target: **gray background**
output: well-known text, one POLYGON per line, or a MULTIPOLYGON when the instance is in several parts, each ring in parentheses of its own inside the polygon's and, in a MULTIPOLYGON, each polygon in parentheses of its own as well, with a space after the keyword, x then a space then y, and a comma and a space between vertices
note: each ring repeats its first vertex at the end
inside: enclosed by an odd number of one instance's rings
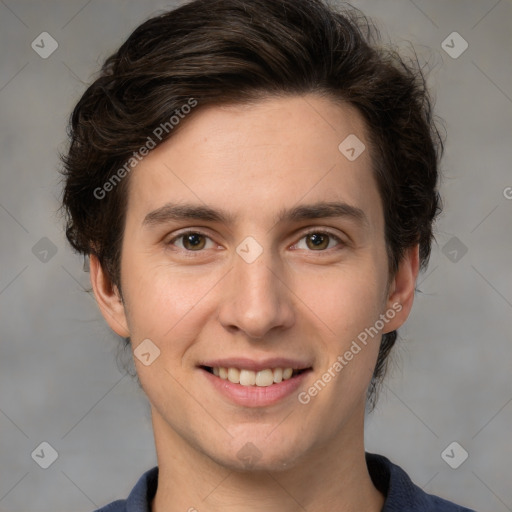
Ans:
MULTIPOLYGON (((155 1, 85 0, 62 1, 0 0, 0 113, 2 120, 0 150, 0 342, 0 511, 88 511, 127 494, 141 473, 156 463, 147 402, 135 383, 116 366, 117 341, 103 322, 92 297, 85 292, 89 276, 82 271, 82 261, 68 249, 57 210, 60 193, 58 152, 66 148, 65 126, 70 111, 101 62, 141 22, 172 3, 155 1), (58 42, 58 49, 45 60, 31 48, 31 42, 45 30, 58 42), (58 452, 58 459, 47 469, 42 469, 30 455, 45 440, 58 452)), ((432 69, 429 80, 437 95, 437 114, 444 119, 448 134, 442 187, 445 203, 430 266, 422 276, 413 313, 404 330, 378 408, 367 421, 367 449, 393 458, 423 489, 484 512, 512 511, 512 388, 510 374, 512 359, 512 275, 511 271, 512 159, 512 4, 508 0, 454 1, 365 0, 353 3, 376 21, 385 36, 406 49, 409 40, 432 69), (470 454, 458 469, 451 469, 440 454, 455 440, 470 454), (467 50, 455 60, 440 45, 455 30, 470 44, 467 50)), ((459 458, 460 450, 454 450, 452 460, 459 458)))

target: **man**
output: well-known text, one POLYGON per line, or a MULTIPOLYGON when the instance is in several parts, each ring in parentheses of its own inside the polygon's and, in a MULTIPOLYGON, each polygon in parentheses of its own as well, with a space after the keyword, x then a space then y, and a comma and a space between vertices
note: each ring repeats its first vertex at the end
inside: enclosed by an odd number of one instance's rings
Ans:
POLYGON ((370 25, 354 11, 338 12, 320 0, 197 0, 143 23, 105 63, 98 79, 89 87, 74 110, 71 121, 71 146, 65 158, 64 206, 68 214, 67 237, 75 249, 90 257, 91 282, 99 307, 110 327, 132 347, 139 380, 150 401, 158 465, 143 475, 128 498, 106 506, 102 511, 297 511, 459 511, 468 510, 420 491, 401 469, 382 456, 364 453, 364 409, 373 407, 389 353, 412 307, 417 274, 428 263, 433 222, 440 208, 437 187, 437 167, 442 148, 421 73, 375 45, 370 25))

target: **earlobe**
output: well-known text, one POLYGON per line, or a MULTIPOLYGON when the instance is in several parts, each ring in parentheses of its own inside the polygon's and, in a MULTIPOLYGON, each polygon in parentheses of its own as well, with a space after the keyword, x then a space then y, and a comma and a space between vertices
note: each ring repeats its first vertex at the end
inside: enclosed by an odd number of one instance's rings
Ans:
POLYGON ((130 335, 126 318, 125 308, 118 290, 105 272, 96 256, 92 254, 90 256, 90 276, 92 288, 98 305, 103 316, 112 330, 122 337, 129 337, 130 335))
POLYGON ((388 294, 386 306, 387 311, 393 310, 397 313, 392 318, 387 324, 383 332, 390 332, 399 328, 407 319, 412 308, 417 278, 419 270, 419 244, 410 248, 406 251, 390 284, 388 294))

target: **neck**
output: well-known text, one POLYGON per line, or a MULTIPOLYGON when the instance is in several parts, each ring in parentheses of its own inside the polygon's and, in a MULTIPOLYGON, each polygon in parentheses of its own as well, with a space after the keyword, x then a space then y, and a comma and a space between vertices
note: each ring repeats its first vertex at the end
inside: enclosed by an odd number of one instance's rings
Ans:
POLYGON ((159 470, 158 487, 150 512, 261 512, 296 512, 302 510, 317 512, 328 510, 380 512, 383 506, 384 498, 372 483, 365 460, 364 443, 364 410, 360 416, 359 423, 343 429, 337 438, 313 449, 294 463, 292 467, 277 471, 260 470, 242 471, 224 466, 215 461, 204 452, 193 447, 167 425, 161 417, 153 410, 153 422, 159 470))

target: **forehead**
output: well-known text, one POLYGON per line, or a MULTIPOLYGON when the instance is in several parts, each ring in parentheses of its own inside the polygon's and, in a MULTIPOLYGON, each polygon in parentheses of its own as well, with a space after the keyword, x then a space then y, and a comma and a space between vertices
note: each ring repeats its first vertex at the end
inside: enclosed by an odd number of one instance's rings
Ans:
POLYGON ((342 201, 363 209, 374 223, 380 224, 380 199, 373 176, 364 123, 358 112, 348 105, 335 103, 329 99, 314 95, 304 95, 279 98, 268 98, 255 104, 220 106, 211 106, 195 111, 177 133, 155 149, 136 166, 131 175, 128 202, 128 216, 145 216, 149 211, 170 202, 197 203, 229 210, 238 218, 255 219, 255 213, 261 219, 274 215, 285 207, 321 201, 342 201), (347 158, 362 150, 361 154, 354 159, 347 158))

